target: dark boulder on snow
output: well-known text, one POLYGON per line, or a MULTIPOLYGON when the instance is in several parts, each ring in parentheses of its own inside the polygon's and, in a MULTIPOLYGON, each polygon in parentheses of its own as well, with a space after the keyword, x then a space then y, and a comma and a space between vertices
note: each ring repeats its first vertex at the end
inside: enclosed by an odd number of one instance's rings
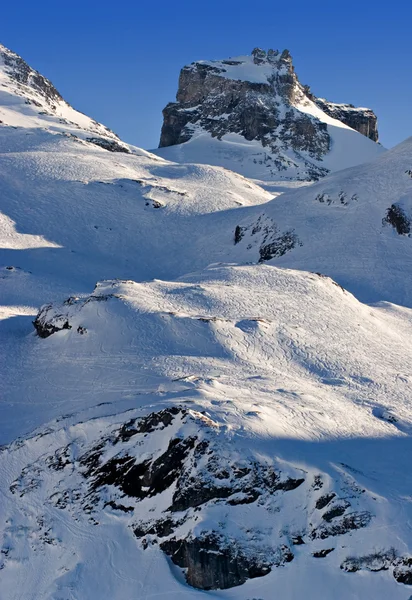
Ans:
POLYGON ((130 151, 127 146, 112 139, 91 137, 86 139, 86 141, 93 144, 98 146, 106 150, 111 152, 130 153, 130 151))
POLYGON ((388 224, 392 226, 396 231, 400 235, 409 235, 411 231, 411 220, 406 213, 402 207, 397 204, 393 204, 387 209, 387 213, 383 220, 383 225, 388 224))
POLYGON ((53 307, 50 305, 42 307, 42 308, 38 314, 33 322, 35 328, 38 336, 42 338, 46 338, 55 333, 62 330, 66 330, 71 329, 67 316, 62 314, 56 315, 53 321, 50 321, 48 317, 48 311, 53 307))

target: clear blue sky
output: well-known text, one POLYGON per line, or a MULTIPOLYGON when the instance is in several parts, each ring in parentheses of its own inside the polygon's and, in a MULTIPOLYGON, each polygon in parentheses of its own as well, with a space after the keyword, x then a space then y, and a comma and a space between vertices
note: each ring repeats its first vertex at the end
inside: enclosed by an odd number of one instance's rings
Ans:
POLYGON ((412 77, 410 68, 412 53, 412 3, 407 1, 379 2, 365 1, 325 2, 281 1, 277 2, 216 0, 202 2, 185 0, 172 2, 143 0, 47 2, 18 1, 6 0, 0 11, 0 41, 21 55, 32 66, 49 78, 73 106, 109 126, 128 142, 147 148, 157 147, 162 119, 161 111, 167 102, 174 100, 180 67, 195 60, 219 58, 250 53, 253 47, 290 49, 300 82, 309 84, 315 94, 336 101, 372 107, 378 115, 382 143, 389 148, 412 134, 412 77))

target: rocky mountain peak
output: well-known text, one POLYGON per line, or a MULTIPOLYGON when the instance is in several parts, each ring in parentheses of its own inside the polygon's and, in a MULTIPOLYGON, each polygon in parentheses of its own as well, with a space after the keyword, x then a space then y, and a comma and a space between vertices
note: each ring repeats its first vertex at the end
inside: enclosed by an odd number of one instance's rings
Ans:
POLYGON ((290 65, 290 68, 293 70, 292 58, 290 52, 286 48, 281 54, 278 50, 268 49, 267 53, 264 49, 259 48, 254 48, 251 54, 252 54, 254 64, 261 64, 268 63, 274 65, 284 64, 285 65, 290 65))
MULTIPOLYGON (((238 138, 253 143, 253 162, 267 166, 267 177, 259 174, 259 178, 277 178, 315 180, 336 169, 335 165, 329 165, 326 158, 335 144, 333 128, 351 128, 374 141, 378 139, 376 115, 370 109, 356 108, 351 105, 331 103, 312 94, 309 87, 301 84, 296 74, 290 52, 286 49, 281 52, 273 49, 265 50, 257 47, 253 49, 251 55, 211 61, 200 60, 186 66, 181 70, 176 101, 168 104, 163 112, 164 118, 159 147, 162 148, 186 143, 204 133, 220 141, 226 141, 226 136, 235 134, 238 138)), ((376 153, 372 146, 365 145, 365 161, 376 153)), ((254 176, 242 166, 238 171, 248 176, 254 176)), ((355 146, 363 144, 348 132, 355 146)), ((352 165, 340 164, 336 168, 344 168, 352 165)), ((192 160, 190 154, 185 160, 192 160)))

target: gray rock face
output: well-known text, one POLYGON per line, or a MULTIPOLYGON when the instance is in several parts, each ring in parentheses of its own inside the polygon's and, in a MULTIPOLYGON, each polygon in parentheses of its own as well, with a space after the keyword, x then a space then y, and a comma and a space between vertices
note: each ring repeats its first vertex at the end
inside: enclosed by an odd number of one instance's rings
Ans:
POLYGON ((279 172, 296 169, 296 179, 316 180, 327 174, 328 170, 318 163, 330 150, 331 142, 326 123, 312 114, 318 106, 328 115, 338 119, 377 142, 376 116, 370 109, 357 109, 349 105, 340 105, 329 103, 312 95, 308 86, 302 86, 297 78, 289 51, 263 50, 256 47, 252 52, 252 56, 220 61, 199 61, 185 67, 181 70, 176 101, 167 105, 163 112, 164 119, 159 148, 186 143, 198 132, 207 132, 219 140, 227 133, 239 134, 248 141, 258 141, 267 152, 266 160, 270 162, 270 167, 279 172))
POLYGON ((377 126, 377 116, 371 109, 365 108, 357 108, 350 104, 339 104, 333 103, 321 98, 312 97, 312 100, 328 115, 344 123, 375 142, 378 142, 379 136, 377 126))
MULTIPOLYGON (((199 538, 179 540, 174 539, 161 543, 161 549, 170 556, 173 562, 182 568, 187 568, 186 576, 187 582, 194 587, 205 590, 218 589, 225 589, 242 584, 249 579, 266 575, 270 572, 273 563, 266 561, 264 556, 249 556, 232 544, 226 543, 222 536, 211 533, 199 538)), ((279 558, 278 566, 293 560, 293 555, 287 547, 279 558)))

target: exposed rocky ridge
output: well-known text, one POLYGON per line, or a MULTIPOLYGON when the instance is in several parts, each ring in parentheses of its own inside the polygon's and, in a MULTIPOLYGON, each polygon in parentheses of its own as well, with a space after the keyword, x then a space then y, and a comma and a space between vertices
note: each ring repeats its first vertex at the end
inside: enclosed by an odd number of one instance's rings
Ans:
MULTIPOLYGON (((199 589, 224 589, 239 585, 252 578, 264 576, 296 559, 294 547, 305 545, 314 558, 323 558, 333 551, 330 540, 344 549, 347 557, 340 566, 349 572, 361 569, 366 560, 359 559, 354 568, 355 539, 346 536, 373 523, 372 500, 365 490, 347 477, 333 482, 328 475, 310 473, 276 458, 247 452, 236 434, 229 434, 224 424, 215 422, 209 415, 175 404, 158 411, 122 420, 106 418, 98 421, 98 436, 86 443, 78 433, 90 430, 92 423, 82 423, 72 429, 72 441, 62 447, 51 432, 43 434, 51 438, 49 450, 25 467, 9 488, 16 498, 27 497, 41 488, 47 505, 71 512, 77 520, 88 519, 98 525, 105 515, 116 514, 127 522, 143 549, 157 546, 185 571, 187 583, 199 589), (286 518, 289 513, 294 515, 288 527, 286 518), (328 539, 326 547, 322 548, 322 540, 328 539), (247 509, 252 503, 255 513, 247 509)), ((391 562, 397 567, 396 581, 409 582, 397 572, 409 573, 409 560, 407 556, 391 562)), ((33 442, 42 444, 43 433, 33 442)))
POLYGON ((263 162, 272 174, 278 173, 300 179, 315 180, 327 174, 329 169, 322 164, 323 157, 331 151, 331 138, 327 125, 329 116, 353 128, 373 140, 377 141, 376 115, 369 109, 357 109, 349 105, 337 105, 315 97, 306 86, 302 86, 297 78, 289 51, 262 50, 257 48, 252 53, 252 57, 240 57, 228 60, 195 62, 181 70, 176 102, 167 104, 163 112, 164 118, 159 147, 161 148, 185 143, 203 131, 220 140, 227 134, 236 134, 251 142, 258 142, 264 151, 263 156, 255 159, 263 162))

